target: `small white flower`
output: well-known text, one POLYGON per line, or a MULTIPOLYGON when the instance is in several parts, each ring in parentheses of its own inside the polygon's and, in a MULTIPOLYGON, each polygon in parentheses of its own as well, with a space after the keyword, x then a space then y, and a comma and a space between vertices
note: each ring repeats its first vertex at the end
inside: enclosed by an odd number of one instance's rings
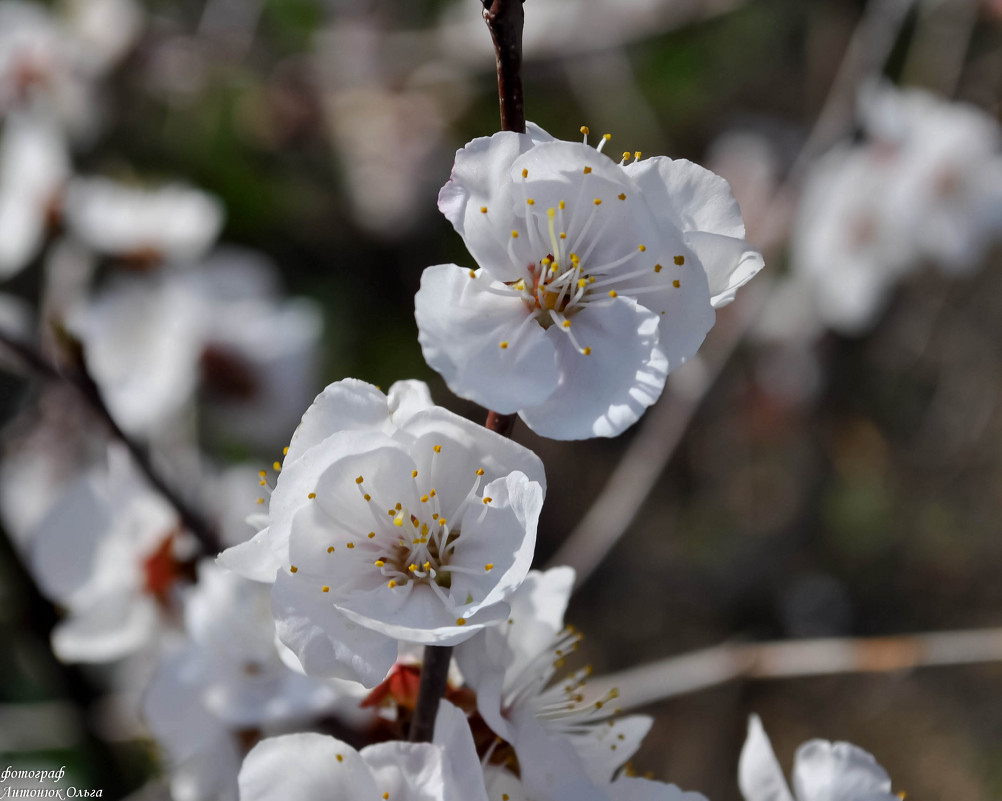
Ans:
POLYGON ((67 610, 67 617, 53 630, 53 650, 63 660, 97 662, 114 660, 133 653, 153 642, 160 627, 161 610, 173 604, 176 581, 181 577, 179 556, 187 543, 180 531, 175 511, 139 479, 125 461, 125 454, 111 451, 108 468, 95 468, 68 485, 62 496, 39 523, 31 543, 31 568, 42 591, 67 610))
POLYGON ((898 801, 899 797, 891 793, 891 781, 886 772, 869 753, 849 743, 812 740, 800 746, 796 753, 792 777, 794 791, 791 795, 769 740, 757 715, 752 715, 749 721, 748 734, 739 762, 738 774, 739 786, 746 801, 854 801, 898 801))
POLYGON ((281 640, 295 652, 307 674, 354 679, 370 687, 381 681, 397 657, 397 640, 426 644, 454 645, 508 615, 506 600, 528 573, 543 494, 543 469, 538 457, 517 444, 438 407, 413 409, 424 405, 427 391, 410 385, 392 387, 389 398, 365 383, 348 379, 328 387, 307 412, 292 442, 269 505, 269 527, 249 542, 223 553, 221 562, 251 577, 274 578, 273 607, 281 640), (275 557, 282 568, 274 575, 275 557))
POLYGON ((443 264, 426 269, 415 303, 420 340, 425 358, 457 394, 502 413, 517 412, 538 433, 561 440, 615 435, 633 423, 660 396, 667 374, 693 356, 714 322, 714 308, 732 301, 736 290, 762 268, 762 257, 746 244, 739 210, 724 180, 688 161, 656 158, 617 164, 596 149, 580 143, 558 141, 531 124, 529 135, 504 132, 474 140, 458 153, 451 178, 439 194, 440 209, 463 237, 480 271, 443 264))
POLYGON ((541 801, 568 799, 606 799, 614 772, 634 754, 651 725, 649 716, 614 717, 614 694, 603 698, 586 698, 587 667, 561 679, 553 679, 581 638, 571 630, 563 628, 563 616, 573 583, 574 571, 563 566, 541 573, 533 571, 510 598, 511 610, 507 622, 487 630, 457 648, 456 659, 466 681, 477 693, 477 709, 490 728, 513 749, 518 761, 520 781, 528 797, 541 801))
POLYGON ((68 227, 84 243, 101 254, 145 261, 193 261, 202 256, 218 236, 224 217, 223 207, 218 199, 200 190, 180 184, 170 184, 154 189, 131 187, 103 178, 78 178, 71 183, 67 191, 64 211, 68 227))
POLYGON ((292 798, 302 801, 327 801, 331 799, 386 799, 393 801, 487 801, 470 731, 462 714, 443 701, 436 721, 435 743, 406 743, 397 741, 368 746, 359 751, 332 737, 316 734, 293 734, 264 740, 254 747, 245 759, 239 775, 240 801, 281 801, 292 798))

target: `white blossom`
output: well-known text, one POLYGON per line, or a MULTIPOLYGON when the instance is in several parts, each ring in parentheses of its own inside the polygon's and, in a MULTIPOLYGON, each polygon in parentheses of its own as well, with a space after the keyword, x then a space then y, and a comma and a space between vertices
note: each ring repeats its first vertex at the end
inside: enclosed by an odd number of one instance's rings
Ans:
POLYGON ((507 599, 528 573, 543 494, 543 470, 539 459, 526 448, 438 407, 425 408, 427 389, 415 384, 394 385, 387 398, 376 387, 347 379, 328 387, 314 402, 294 436, 269 505, 269 526, 251 541, 222 554, 222 562, 251 577, 274 579, 273 604, 280 639, 295 652, 307 674, 351 678, 371 687, 383 679, 397 657, 397 640, 426 644, 452 645, 507 617, 507 599))
POLYGON ((458 153, 451 178, 439 195, 439 207, 460 234, 481 269, 471 271, 451 264, 427 268, 415 301, 420 342, 427 362, 443 376, 453 392, 502 413, 517 413, 538 433, 562 440, 616 435, 630 425, 660 396, 667 374, 694 355, 714 320, 714 309, 733 300, 735 291, 762 267, 762 257, 746 244, 739 210, 724 180, 688 161, 655 158, 617 164, 600 151, 584 144, 558 141, 533 125, 528 135, 505 132, 474 140, 458 153))
POLYGON ((789 790, 769 740, 758 717, 753 714, 749 721, 748 734, 739 762, 738 775, 739 785, 745 801, 850 801, 896 801, 900 796, 891 793, 891 781, 886 772, 869 753, 849 743, 812 740, 800 746, 795 757, 793 771, 793 794, 789 790))

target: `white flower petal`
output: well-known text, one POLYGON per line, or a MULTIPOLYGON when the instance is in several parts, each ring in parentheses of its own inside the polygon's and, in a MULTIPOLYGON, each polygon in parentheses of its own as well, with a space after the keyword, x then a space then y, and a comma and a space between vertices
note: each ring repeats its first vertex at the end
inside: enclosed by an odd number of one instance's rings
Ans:
POLYGON ((491 137, 476 138, 458 152, 450 180, 444 185, 439 195, 439 208, 462 237, 475 260, 497 280, 517 280, 525 263, 531 263, 540 257, 528 253, 529 245, 526 239, 513 239, 510 233, 517 221, 513 209, 513 188, 508 178, 509 169, 517 157, 534 146, 529 135, 501 131, 491 137))
POLYGON ((639 419, 645 409, 660 397, 670 364, 658 344, 658 316, 631 299, 622 296, 605 304, 586 307, 573 320, 574 332, 582 346, 592 348, 589 355, 580 354, 565 332, 554 326, 547 333, 557 349, 562 381, 544 404, 520 410, 519 415, 536 433, 556 439, 579 439, 597 436, 615 437, 639 419))
POLYGON ((307 582, 282 571, 277 577, 272 592, 272 603, 279 637, 296 655, 308 675, 327 676, 357 681, 370 688, 383 680, 396 659, 398 645, 394 639, 359 625, 334 609, 327 593, 323 593, 318 583, 307 582))
POLYGON ((415 414, 420 411, 434 407, 429 388, 424 382, 412 379, 398 381, 391 385, 387 394, 387 405, 394 425, 401 426, 415 414))
POLYGON ((792 776, 794 790, 798 801, 893 801, 897 796, 891 794, 891 779, 871 754, 849 743, 812 740, 800 746, 795 757, 792 776))
POLYGON ((60 659, 70 662, 107 662, 121 658, 137 651, 155 638, 159 627, 159 615, 152 599, 123 593, 104 595, 98 602, 84 609, 75 611, 73 615, 57 624, 52 634, 52 649, 60 659))
POLYGON ((513 413, 524 406, 543 402, 557 385, 554 348, 542 328, 531 319, 530 311, 519 296, 499 294, 506 289, 482 272, 472 280, 468 271, 454 265, 438 265, 424 270, 415 302, 415 312, 423 355, 430 366, 442 375, 452 392, 502 413, 513 413))
MULTIPOLYGON (((740 756, 738 770, 738 784, 745 801, 793 801, 770 741, 757 715, 752 715, 749 720, 747 737, 740 756)), ((798 801, 808 801, 802 798, 798 801)))
POLYGON ((467 717, 464 713, 448 701, 441 699, 435 723, 433 743, 441 749, 447 762, 453 780, 447 790, 459 801, 487 801, 483 775, 467 717))
POLYGON ((636 777, 623 777, 616 780, 609 788, 612 801, 707 801, 703 795, 695 792, 684 792, 674 785, 636 777))

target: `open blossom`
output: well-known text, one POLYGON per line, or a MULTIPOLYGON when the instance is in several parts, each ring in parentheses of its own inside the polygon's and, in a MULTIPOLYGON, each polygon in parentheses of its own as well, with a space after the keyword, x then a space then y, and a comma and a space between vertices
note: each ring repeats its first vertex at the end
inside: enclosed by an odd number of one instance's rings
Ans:
POLYGON ((269 526, 253 539, 222 554, 222 563, 250 577, 274 581, 272 600, 280 639, 294 651, 307 674, 353 679, 371 687, 383 680, 397 656, 397 641, 449 645, 468 639, 483 627, 505 619, 509 610, 506 600, 528 573, 544 489, 542 463, 529 450, 428 402, 426 387, 416 382, 394 385, 388 397, 364 381, 344 380, 328 387, 307 411, 291 444, 269 504, 269 526))
POLYGON ((532 572, 510 599, 511 609, 506 624, 488 629, 457 648, 456 659, 467 683, 476 691, 478 712, 503 743, 498 748, 513 750, 518 769, 518 779, 500 766, 487 771, 488 788, 501 788, 513 798, 530 798, 536 801, 561 801, 568 798, 599 801, 623 798, 676 798, 666 786, 648 781, 642 789, 612 781, 614 774, 638 749, 652 722, 647 716, 615 717, 614 695, 588 698, 585 681, 591 670, 586 667, 562 678, 557 677, 566 657, 574 650, 581 636, 563 625, 563 617, 573 583, 573 569, 561 567, 544 572, 532 572))
POLYGON ((714 321, 714 309, 733 300, 736 290, 762 268, 762 257, 745 242, 740 212, 724 180, 689 161, 657 158, 616 163, 597 148, 556 140, 532 125, 529 134, 504 132, 471 141, 457 156, 451 178, 439 195, 439 207, 460 234, 481 269, 470 270, 447 264, 427 268, 415 302, 423 356, 455 393, 502 413, 516 412, 538 433, 561 440, 616 435, 630 425, 660 396, 668 373, 693 356, 714 321))
POLYGON ((430 743, 387 742, 368 746, 358 751, 340 740, 320 734, 292 734, 263 740, 249 752, 239 772, 240 801, 282 801, 293 798, 303 801, 326 801, 330 799, 389 799, 403 801, 487 801, 471 733, 461 712, 443 700, 436 720, 434 741, 430 743))
POLYGON ((789 790, 769 740, 758 717, 754 715, 749 720, 748 734, 739 762, 738 775, 739 785, 745 801, 846 801, 896 801, 900 797, 891 792, 891 781, 886 772, 869 753, 849 743, 812 740, 801 745, 795 756, 793 771, 793 794, 789 790))

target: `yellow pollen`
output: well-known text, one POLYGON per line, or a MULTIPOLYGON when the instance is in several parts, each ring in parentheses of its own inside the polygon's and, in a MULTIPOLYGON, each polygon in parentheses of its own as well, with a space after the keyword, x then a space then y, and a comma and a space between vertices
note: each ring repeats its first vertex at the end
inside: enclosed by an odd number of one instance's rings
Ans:
POLYGON ((465 625, 467 621, 466 620, 466 619, 461 617, 456 619, 456 625, 461 626, 465 625))
POLYGON ((583 288, 587 285, 587 281, 583 278, 578 280, 577 285, 579 288, 583 288))
POLYGON ((435 489, 431 489, 429 495, 430 493, 430 497, 435 497, 437 493, 435 489))
POLYGON ((395 509, 399 512, 402 508, 401 502, 400 504, 399 502, 395 505, 395 509))
POLYGON ((337 754, 336 757, 336 758, 338 762, 342 762, 343 761, 343 757, 341 754, 337 754))
POLYGON ((347 548, 352 549, 355 547, 353 542, 348 542, 346 545, 347 548))
POLYGON ((412 473, 412 478, 416 478, 418 475, 418 470, 413 470, 412 473))
POLYGON ((642 154, 641 151, 637 151, 634 153, 634 157, 637 161, 638 160, 640 159, 642 154))
POLYGON ((386 801, 389 799, 389 794, 388 792, 384 792, 382 796, 382 798, 386 801))
POLYGON ((595 282, 595 277, 593 276, 589 276, 588 280, 590 284, 595 282))
POLYGON ((619 295, 618 294, 615 290, 610 290, 608 294, 611 298, 615 298, 619 295))
POLYGON ((327 553, 334 553, 335 551, 335 546, 329 546, 327 550, 327 553))
POLYGON ((364 480, 363 476, 358 476, 355 480, 357 484, 362 484, 364 480))
POLYGON ((541 265, 545 267, 549 266, 554 262, 548 257, 544 257, 541 261, 541 265))
POLYGON ((603 134, 603 139, 607 141, 611 140, 611 134, 607 133, 605 134, 603 134))
POLYGON ((298 568, 296 566, 292 565, 290 567, 290 572, 294 573, 298 572, 298 568))
POLYGON ((565 208, 565 201, 562 200, 558 202, 559 209, 564 210, 565 208))
POLYGON ((391 509, 390 509, 386 511, 389 516, 394 516, 395 514, 395 510, 391 509))
POLYGON ((490 503, 493 499, 493 498, 489 496, 485 496, 483 499, 483 503, 486 505, 490 503))
POLYGON ((483 468, 478 468, 476 471, 476 475, 480 476, 484 476, 484 472, 483 468))
POLYGON ((323 593, 328 593, 330 589, 331 588, 327 585, 323 585, 321 589, 323 593))
POLYGON ((592 172, 592 168, 588 166, 585 166, 583 170, 584 175, 585 174, 589 174, 592 172))
POLYGON ((587 135, 590 133, 590 129, 586 126, 581 126, 580 131, 582 134, 587 135))
POLYGON ((368 532, 370 533, 366 536, 370 539, 372 539, 376 537, 375 532, 368 532))
POLYGON ((646 246, 642 244, 641 243, 638 247, 638 249, 642 252, 646 252, 646 246))
POLYGON ((562 323, 562 327, 566 329, 570 328, 571 326, 571 321, 569 320, 564 320, 562 323))
POLYGON ((659 273, 663 268, 661 264, 656 264, 653 270, 657 273, 659 273))
POLYGON ((273 463, 273 468, 276 472, 281 470, 281 464, 277 461, 273 463))
POLYGON ((468 273, 468 274, 471 279, 475 279, 476 278, 476 274, 475 270, 471 269, 470 269, 468 273))
POLYGON ((598 206, 602 203, 601 199, 597 198, 595 198, 594 203, 594 205, 598 206))
POLYGON ((432 450, 436 453, 440 453, 442 448, 441 445, 434 445, 432 450))
POLYGON ((518 238, 519 235, 517 231, 516 230, 512 230, 511 234, 512 236, 512 238, 518 238))
POLYGON ((423 537, 427 538, 426 537, 428 533, 429 529, 428 525, 423 523, 421 526, 420 531, 423 537))
POLYGON ((265 479, 261 479, 259 482, 259 486, 266 486, 267 484, 266 480, 265 479))
POLYGON ((481 210, 482 213, 486 214, 488 210, 487 206, 482 206, 480 210, 481 210))
POLYGON ((264 470, 260 470, 262 471, 259 471, 259 476, 262 478, 266 478, 267 474, 268 473, 264 470))
POLYGON ((484 567, 485 571, 489 572, 489 571, 493 569, 494 565, 493 563, 486 563, 484 567))
POLYGON ((551 207, 547 209, 547 214, 550 219, 553 219, 555 215, 555 208, 551 207))
POLYGON ((680 286, 680 282, 678 279, 674 279, 672 283, 675 288, 679 288, 680 286))
POLYGON ((591 353, 591 348, 586 346, 583 350, 583 355, 590 355, 591 353))
POLYGON ((626 197, 626 195, 625 193, 621 193, 618 197, 621 201, 625 201, 626 197))
POLYGON ((307 495, 307 498, 311 500, 316 498, 316 493, 314 492, 312 492, 307 495))
POLYGON ((371 500, 371 497, 367 492, 363 497, 366 502, 367 500, 367 502, 371 500))
POLYGON ((437 520, 440 524, 440 525, 444 526, 448 523, 447 522, 446 518, 442 517, 441 517, 437 520))
POLYGON ((381 560, 376 560, 373 564, 378 567, 383 567, 385 563, 384 561, 380 559, 381 560))
POLYGON ((679 266, 684 265, 685 261, 684 255, 679 255, 674 257, 674 263, 679 266))
POLYGON ((258 505, 262 505, 264 503, 264 499, 262 498, 258 498, 256 502, 258 505))
POLYGON ((425 571, 429 570, 431 565, 429 561, 425 561, 422 566, 425 571))
POLYGON ((534 199, 530 198, 528 199, 527 200, 527 205, 533 206, 535 203, 534 199))
POLYGON ((403 519, 402 515, 397 515, 393 521, 394 526, 398 527, 402 527, 403 523, 403 519))
POLYGON ((283 455, 287 455, 290 447, 286 446, 283 449, 283 455))
POLYGON ((525 178, 526 178, 528 174, 528 170, 527 169, 523 169, 522 172, 522 177, 525 178))
POLYGON ((622 158, 624 161, 629 159, 631 157, 631 153, 628 151, 624 151, 623 154, 622 158))
POLYGON ((561 234, 560 232, 560 238, 562 239, 566 239, 567 236, 566 233, 562 232, 561 234))
POLYGON ((417 565, 412 563, 408 567, 408 571, 413 572, 417 570, 417 565))
POLYGON ((426 494, 421 497, 421 502, 424 503, 428 502, 429 498, 430 497, 426 494))
POLYGON ((387 586, 392 589, 396 586, 396 584, 395 580, 390 580, 387 586))

